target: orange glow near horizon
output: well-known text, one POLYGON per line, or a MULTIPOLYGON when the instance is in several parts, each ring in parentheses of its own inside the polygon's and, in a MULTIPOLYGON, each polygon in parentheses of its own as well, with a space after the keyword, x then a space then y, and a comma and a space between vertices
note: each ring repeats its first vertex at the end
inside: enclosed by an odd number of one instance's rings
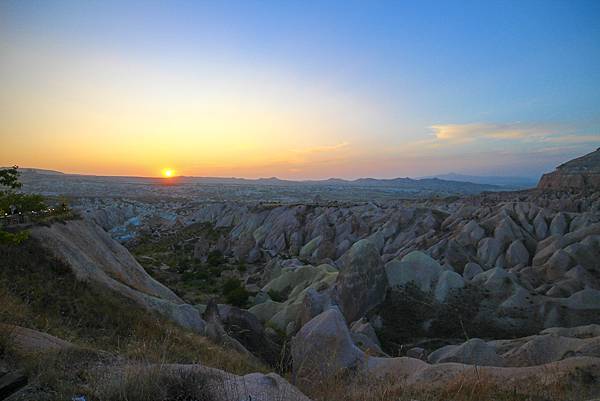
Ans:
POLYGON ((164 178, 170 178, 174 176, 175 174, 174 170, 170 169, 164 169, 162 173, 164 178))

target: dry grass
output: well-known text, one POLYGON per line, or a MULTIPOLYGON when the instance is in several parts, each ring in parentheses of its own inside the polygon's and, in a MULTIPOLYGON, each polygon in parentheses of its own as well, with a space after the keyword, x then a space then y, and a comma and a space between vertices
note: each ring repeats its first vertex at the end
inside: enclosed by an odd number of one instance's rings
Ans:
POLYGON ((155 364, 153 365, 130 365, 122 367, 97 378, 92 387, 90 393, 94 400, 105 401, 221 401, 294 401, 298 398, 289 392, 288 388, 275 385, 267 385, 257 389, 250 380, 228 374, 219 373, 205 369, 155 364))
POLYGON ((70 269, 60 261, 50 256, 31 238, 18 246, 0 245, 0 323, 9 323, 43 331, 82 346, 124 356, 137 361, 151 363, 200 363, 239 374, 267 370, 264 366, 245 356, 212 343, 206 338, 186 330, 159 316, 142 309, 130 300, 106 289, 76 280, 70 269))
POLYGON ((432 383, 432 385, 407 385, 395 378, 380 379, 354 375, 339 375, 323 381, 314 381, 301 387, 304 392, 315 401, 421 401, 583 401, 592 398, 600 392, 597 382, 595 387, 589 383, 582 383, 582 378, 562 378, 565 380, 551 380, 548 384, 534 379, 520 382, 517 386, 499 385, 498 380, 484 374, 475 375, 460 375, 455 378, 444 383, 432 383))
POLYGON ((121 374, 107 381, 101 380, 94 383, 92 392, 96 400, 119 401, 168 401, 172 400, 191 401, 214 401, 208 377, 192 373, 188 371, 182 371, 175 374, 167 374, 162 370, 160 365, 152 366, 131 366, 122 370, 121 374))
POLYGON ((238 374, 244 374, 267 370, 265 366, 233 350, 226 349, 197 334, 186 330, 160 317, 141 308, 129 300, 108 290, 78 281, 67 266, 50 256, 31 238, 18 246, 0 245, 0 323, 13 324, 42 331, 70 341, 80 347, 73 350, 32 354, 18 352, 10 346, 8 334, 0 333, 0 357, 27 371, 30 378, 39 388, 39 393, 45 395, 39 400, 67 400, 78 394, 88 394, 93 378, 89 373, 111 365, 132 364, 199 363, 238 374))

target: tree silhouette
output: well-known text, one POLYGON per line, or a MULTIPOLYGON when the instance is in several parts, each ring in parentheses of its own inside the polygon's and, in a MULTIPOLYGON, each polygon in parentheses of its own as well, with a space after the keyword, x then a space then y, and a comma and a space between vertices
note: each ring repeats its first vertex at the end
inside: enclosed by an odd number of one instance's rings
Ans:
POLYGON ((18 170, 18 166, 13 166, 13 167, 0 170, 0 185, 12 189, 16 189, 21 187, 23 185, 18 181, 18 177, 19 173, 18 170))

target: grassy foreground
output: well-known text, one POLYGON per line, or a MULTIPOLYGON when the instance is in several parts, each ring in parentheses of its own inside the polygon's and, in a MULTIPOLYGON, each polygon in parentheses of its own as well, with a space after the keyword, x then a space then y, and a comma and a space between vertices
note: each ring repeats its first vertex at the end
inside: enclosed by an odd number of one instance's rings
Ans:
POLYGON ((397 378, 386 378, 380 379, 350 375, 344 375, 321 381, 317 381, 300 388, 308 396, 315 401, 469 401, 577 401, 596 400, 600 391, 600 383, 585 383, 585 378, 574 378, 570 381, 548 385, 537 380, 533 380, 521 385, 518 389, 507 386, 499 386, 496 381, 484 375, 479 375, 475 377, 460 377, 441 386, 430 387, 424 386, 405 385, 397 378))
POLYGON ((44 392, 55 397, 50 399, 69 399, 76 394, 84 394, 90 391, 90 377, 86 372, 107 364, 122 363, 144 366, 171 363, 198 363, 237 374, 265 371, 265 367, 241 354, 214 344, 204 337, 183 329, 156 315, 143 310, 131 301, 110 291, 91 284, 78 281, 69 268, 64 263, 48 254, 35 239, 30 238, 19 245, 0 244, 0 323, 25 327, 48 333, 73 343, 79 347, 75 350, 37 354, 24 354, 10 344, 8 333, 0 333, 0 359, 16 367, 23 368, 44 387, 44 392))

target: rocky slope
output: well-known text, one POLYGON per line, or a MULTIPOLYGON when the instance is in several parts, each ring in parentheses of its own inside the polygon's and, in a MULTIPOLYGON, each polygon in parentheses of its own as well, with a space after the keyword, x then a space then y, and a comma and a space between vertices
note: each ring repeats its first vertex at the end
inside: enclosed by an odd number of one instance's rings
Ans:
MULTIPOLYGON (((1 244, 0 249, 0 358, 0 398, 14 400, 46 400, 79 398, 77 394, 99 400, 134 399, 181 399, 183 393, 198 399, 232 401, 241 399, 268 400, 284 399, 309 401, 307 397, 277 374, 247 373, 251 368, 264 371, 264 365, 223 329, 236 325, 242 332, 250 324, 258 331, 264 329, 251 313, 235 309, 222 308, 216 319, 205 312, 206 322, 202 319, 199 309, 185 303, 169 289, 150 277, 125 248, 94 223, 86 220, 70 220, 65 222, 31 227, 31 237, 21 244, 1 244), (204 361, 220 366, 232 367, 239 375, 208 367, 204 361), (5 372, 19 378, 19 383, 6 387, 5 372), (209 341, 204 336, 212 337, 220 343, 209 341)), ((258 356, 270 344, 267 337, 258 338, 252 335, 249 342, 258 356)))
POLYGON ((386 291, 413 283, 425 292, 430 292, 437 303, 443 305, 446 300, 461 294, 473 298, 473 287, 483 291, 472 303, 478 318, 492 328, 508 333, 533 334, 544 328, 596 323, 600 285, 599 247, 600 233, 600 192, 523 192, 489 194, 449 201, 444 200, 356 204, 296 205, 242 204, 234 202, 203 203, 190 208, 164 227, 169 230, 199 222, 208 222, 221 234, 186 239, 195 243, 195 257, 204 261, 210 251, 219 250, 228 257, 259 266, 260 275, 248 278, 247 285, 263 287, 263 294, 273 289, 288 296, 284 301, 274 300, 254 307, 262 320, 292 334, 300 325, 296 315, 306 296, 318 304, 338 303, 350 323, 382 303, 386 291))
MULTIPOLYGON (((498 361, 501 357, 494 351, 479 350, 453 353, 462 357, 442 359, 429 363, 414 358, 404 357, 395 358, 371 356, 355 345, 342 315, 338 309, 334 307, 325 311, 307 323, 295 337, 292 346, 294 365, 294 376, 300 381, 312 381, 337 374, 342 370, 353 369, 367 376, 382 377, 390 375, 405 385, 418 384, 430 386, 441 386, 459 377, 463 378, 485 376, 488 380, 506 387, 515 389, 529 385, 532 378, 550 384, 582 372, 589 373, 593 382, 599 379, 600 358, 597 346, 590 346, 588 351, 570 355, 564 359, 557 357, 548 361, 523 361, 514 367, 501 367, 498 361), (465 360, 467 356, 471 359, 465 360)), ((431 355, 433 360, 438 359, 442 355, 449 355, 452 350, 442 349, 431 355)), ((515 345, 511 347, 505 345, 507 353, 524 354, 523 350, 515 345)), ((576 338, 558 337, 548 334, 550 340, 564 339, 576 342, 576 338)), ((561 347, 554 346, 540 352, 554 352, 561 347)), ((474 347, 473 340, 458 348, 474 347)), ((598 337, 587 340, 588 344, 597 343, 598 337)))
POLYGON ((555 171, 542 176, 538 185, 539 189, 581 189, 596 190, 600 189, 600 148, 586 155, 567 162, 557 167, 555 171))
MULTIPOLYGON (((275 367, 279 359, 290 359, 292 379, 304 389, 350 373, 360 376, 359 382, 391 377, 393 386, 410 385, 434 388, 467 379, 479 381, 483 375, 493 385, 518 391, 549 385, 572 385, 591 393, 600 391, 600 194, 593 181, 598 151, 559 167, 562 178, 578 173, 583 179, 580 188, 555 189, 551 186, 529 191, 492 193, 462 198, 360 203, 319 202, 296 204, 217 202, 181 203, 168 220, 150 212, 134 223, 140 203, 123 211, 118 204, 103 214, 90 209, 86 220, 33 228, 32 235, 68 264, 79 278, 107 287, 143 306, 247 356, 255 355, 275 367), (199 230, 175 243, 166 252, 187 247, 198 262, 185 269, 211 269, 210 274, 229 275, 206 262, 213 251, 244 268, 245 288, 253 293, 247 310, 227 305, 188 305, 165 286, 152 279, 124 248, 92 221, 99 221, 108 231, 127 224, 145 240, 201 223, 211 230, 199 230)), ((258 376, 260 382, 278 382, 279 378, 258 376)), ((162 265, 157 268, 168 272, 170 266, 162 265)))
POLYGON ((85 220, 74 220, 59 224, 54 224, 48 227, 44 226, 34 227, 31 232, 32 236, 38 240, 52 253, 64 261, 73 271, 79 280, 92 282, 110 289, 132 300, 147 309, 161 314, 186 328, 202 333, 205 325, 197 310, 190 305, 185 304, 181 299, 170 290, 150 277, 139 264, 124 247, 115 241, 101 228, 92 222, 85 220))

